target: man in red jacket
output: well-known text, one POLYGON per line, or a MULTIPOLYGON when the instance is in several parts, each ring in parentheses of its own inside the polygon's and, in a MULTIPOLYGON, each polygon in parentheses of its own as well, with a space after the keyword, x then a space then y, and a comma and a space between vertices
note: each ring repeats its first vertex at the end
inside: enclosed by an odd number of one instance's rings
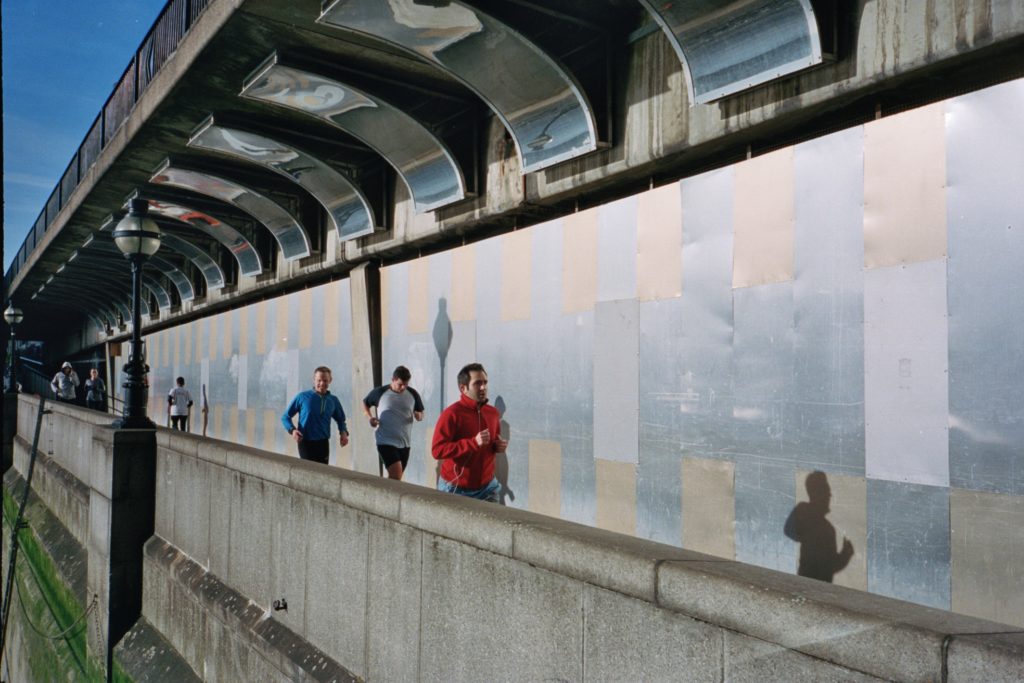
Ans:
POLYGON ((440 462, 440 474, 437 486, 438 490, 498 503, 500 486, 495 476, 495 454, 505 452, 508 442, 500 436, 500 413, 488 403, 487 392, 488 378, 483 366, 478 363, 473 363, 461 368, 457 379, 461 396, 458 401, 450 405, 442 412, 435 426, 432 444, 432 456, 440 462))

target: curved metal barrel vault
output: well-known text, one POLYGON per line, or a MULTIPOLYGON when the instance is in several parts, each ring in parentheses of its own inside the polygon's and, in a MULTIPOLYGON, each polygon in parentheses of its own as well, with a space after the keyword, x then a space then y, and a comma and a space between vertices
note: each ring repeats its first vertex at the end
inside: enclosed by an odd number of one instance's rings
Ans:
POLYGON ((275 53, 245 83, 241 92, 242 97, 287 107, 314 116, 355 137, 380 154, 397 172, 408 188, 417 212, 427 212, 466 198, 466 187, 462 172, 445 143, 414 118, 380 98, 325 76, 280 63, 275 53))
POLYGON ((369 35, 431 62, 475 91, 503 122, 516 144, 523 173, 533 172, 596 150, 598 145, 594 113, 580 85, 555 59, 514 29, 477 9, 455 0, 443 3, 426 3, 415 0, 335 0, 323 9, 317 23, 369 35))
MULTIPOLYGON (((193 301, 195 296, 193 285, 186 275, 175 265, 157 256, 152 256, 146 262, 146 266, 154 268, 163 274, 177 289, 181 301, 193 301)), ((115 245, 111 236, 105 232, 93 233, 83 244, 83 247, 87 247, 96 251, 123 259, 123 255, 115 245)))
POLYGON ((262 135, 219 125, 210 116, 196 131, 188 142, 189 147, 217 152, 258 164, 289 178, 312 195, 326 210, 340 238, 346 240, 372 233, 376 229, 373 213, 368 201, 354 184, 323 161, 305 152, 262 135))
POLYGON ((191 226, 213 237, 231 252, 239 266, 239 271, 242 275, 255 276, 263 272, 262 260, 254 246, 238 229, 201 211, 174 203, 161 200, 148 199, 150 213, 158 216, 175 220, 191 226))
POLYGON ((727 3, 710 0, 681 0, 674 2, 639 0, 664 30, 683 65, 692 103, 705 103, 821 63, 823 58, 816 19, 809 0, 737 0, 727 3))
POLYGON ((168 158, 150 178, 150 183, 181 188, 212 197, 232 205, 250 215, 270 231, 277 242, 286 261, 307 257, 311 252, 310 240, 306 231, 290 213, 273 200, 235 181, 208 173, 175 166, 168 158))

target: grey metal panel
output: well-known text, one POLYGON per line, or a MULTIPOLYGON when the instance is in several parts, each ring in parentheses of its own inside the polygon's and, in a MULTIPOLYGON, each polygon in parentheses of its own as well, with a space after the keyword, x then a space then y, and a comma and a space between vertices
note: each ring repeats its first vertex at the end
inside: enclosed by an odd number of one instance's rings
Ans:
POLYGON ((1024 262, 1024 141, 1020 123, 1024 118, 1024 80, 1019 80, 953 99, 946 103, 947 155, 950 463, 950 483, 954 487, 1019 495, 1024 494, 1024 412, 1024 278, 1021 266, 1024 262))
POLYGON ((159 308, 163 310, 171 309, 171 300, 168 292, 156 278, 151 276, 146 273, 144 268, 142 277, 144 283, 150 290, 157 300, 159 308))
POLYGON ((735 442, 732 410, 733 356, 733 312, 732 279, 733 238, 731 230, 733 211, 733 170, 722 169, 681 181, 681 195, 684 208, 682 260, 683 288, 681 298, 641 303, 640 310, 640 377, 641 463, 647 458, 671 459, 678 464, 682 455, 732 458, 735 442))
POLYGON ((235 258, 243 275, 254 276, 263 273, 263 266, 258 253, 250 242, 234 227, 198 210, 166 201, 148 199, 151 213, 183 222, 211 236, 227 248, 235 258))
POLYGON ((785 522, 796 503, 795 492, 795 468, 791 465, 772 461, 766 458, 749 458, 735 462, 735 530, 736 560, 789 573, 796 572, 796 546, 783 533, 785 522))
POLYGON ((663 28, 686 71, 691 102, 706 103, 823 62, 816 20, 809 0, 749 0, 726 4, 710 0, 684 0, 676 2, 657 2, 653 0, 639 0, 663 28))
POLYGON ((372 233, 376 228, 372 210, 368 202, 356 186, 329 165, 312 155, 262 135, 218 125, 211 118, 204 123, 188 142, 189 147, 210 150, 259 164, 292 180, 311 194, 326 210, 340 238, 345 240, 372 233))
POLYGON ((191 283, 181 270, 172 264, 157 256, 152 256, 147 262, 166 276, 175 286, 182 302, 191 301, 195 299, 194 289, 191 283))
POLYGON ((863 127, 858 127, 796 146, 794 156, 795 185, 794 274, 793 292, 796 353, 794 357, 793 395, 784 417, 787 439, 798 464, 806 469, 860 475, 864 475, 863 187, 863 127))
POLYGON ((286 261, 309 256, 311 250, 308 235, 305 230, 289 212, 271 199, 235 181, 203 172, 173 166, 168 159, 150 179, 151 183, 179 187, 219 199, 234 206, 252 216, 269 230, 277 242, 286 261))
POLYGON ((927 486, 879 480, 868 478, 867 483, 867 558, 868 588, 870 592, 948 610, 950 606, 950 561, 949 488, 927 486))
POLYGON ((326 6, 319 19, 319 23, 370 35, 410 52, 440 67, 475 91, 504 123, 516 144, 525 174, 595 150, 597 146, 595 119, 584 93, 573 77, 550 56, 511 28, 477 9, 456 0, 442 3, 424 3, 413 0, 336 0, 326 6))
POLYGON ((865 385, 865 471, 869 478, 949 486, 948 433, 948 337, 945 259, 871 270, 865 273, 864 305, 865 385))
POLYGON ((205 252, 186 240, 166 230, 161 235, 162 244, 188 258, 202 273, 209 289, 214 290, 222 288, 225 284, 224 274, 219 265, 205 252))
POLYGON ((639 453, 639 305, 635 299, 596 303, 594 316, 593 401, 593 436, 595 444, 595 458, 625 462, 638 463, 639 453))
POLYGON ((738 463, 749 457, 793 457, 788 448, 789 437, 786 433, 786 414, 790 407, 794 389, 795 344, 793 282, 786 282, 738 289, 734 290, 735 329, 734 336, 734 391, 732 411, 732 426, 738 463))
POLYGON ((636 294, 637 228, 638 202, 636 196, 631 196, 600 207, 598 219, 597 272, 597 301, 607 301, 634 298, 636 294))
POLYGON ((380 98, 330 78, 279 63, 275 54, 272 61, 246 82, 241 92, 242 96, 295 109, 317 117, 357 138, 376 151, 393 166, 408 187, 418 212, 429 211, 461 200, 466 196, 465 183, 461 170, 446 145, 417 120, 380 98))

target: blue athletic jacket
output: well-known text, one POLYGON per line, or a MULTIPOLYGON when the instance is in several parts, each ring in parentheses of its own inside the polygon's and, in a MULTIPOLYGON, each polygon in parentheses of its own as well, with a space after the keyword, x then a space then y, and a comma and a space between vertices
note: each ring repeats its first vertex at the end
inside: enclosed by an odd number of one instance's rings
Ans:
POLYGON ((328 391, 322 396, 313 390, 307 390, 296 395, 282 416, 281 420, 287 431, 291 433, 295 427, 292 421, 294 414, 299 413, 298 428, 305 440, 321 440, 330 438, 330 422, 332 418, 337 422, 340 432, 347 432, 346 419, 344 411, 338 399, 328 391))

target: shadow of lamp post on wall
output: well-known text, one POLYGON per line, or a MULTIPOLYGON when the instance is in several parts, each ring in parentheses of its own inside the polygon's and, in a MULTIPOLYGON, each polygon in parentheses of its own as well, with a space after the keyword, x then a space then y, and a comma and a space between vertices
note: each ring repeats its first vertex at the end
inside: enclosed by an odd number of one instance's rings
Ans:
POLYGON ((4 318, 10 328, 10 367, 9 365, 10 377, 6 393, 18 394, 17 373, 16 327, 23 319, 23 312, 12 304, 14 303, 10 301, 8 306, 4 312, 4 318))
POLYGON ((147 417, 148 388, 145 382, 147 370, 145 349, 141 337, 141 279, 143 263, 160 249, 160 231, 155 221, 148 216, 148 202, 143 199, 132 199, 128 215, 120 220, 113 232, 113 237, 117 246, 131 263, 132 289, 132 334, 128 361, 124 367, 126 378, 123 387, 125 391, 125 404, 123 417, 114 422, 114 427, 128 429, 152 429, 156 427, 155 423, 147 417))

